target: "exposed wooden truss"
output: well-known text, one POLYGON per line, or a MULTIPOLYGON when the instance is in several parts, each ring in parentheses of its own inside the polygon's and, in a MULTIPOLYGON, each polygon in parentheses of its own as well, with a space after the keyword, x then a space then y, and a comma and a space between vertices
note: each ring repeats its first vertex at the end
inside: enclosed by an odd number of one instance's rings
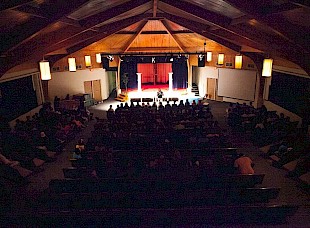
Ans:
MULTIPOLYGON (((90 10, 92 0, 63 0, 43 1, 19 0, 4 0, 0 5, 0 11, 13 17, 12 26, 8 20, 0 25, 0 38, 1 42, 0 49, 0 76, 12 67, 26 61, 38 61, 44 55, 50 55, 50 59, 54 61, 64 56, 69 55, 91 44, 116 33, 120 35, 132 35, 125 44, 124 51, 140 48, 130 46, 141 32, 145 35, 167 34, 175 41, 179 49, 185 51, 186 47, 176 34, 183 33, 189 35, 195 33, 212 40, 226 47, 238 52, 244 47, 248 47, 258 51, 257 55, 261 56, 266 55, 286 59, 299 65, 309 73, 310 69, 309 62, 310 48, 309 44, 310 32, 310 27, 304 18, 310 11, 310 5, 308 0, 272 1, 259 1, 225 0, 217 5, 217 9, 212 8, 212 1, 202 1, 199 6, 195 0, 137 0, 133 1, 119 0, 114 0, 111 7, 103 8, 95 13, 87 15, 78 21, 69 15, 77 10, 90 10), (161 20, 167 30, 142 31, 143 25, 147 24, 147 20, 161 20), (133 30, 122 30, 140 21, 140 25, 133 30), (239 12, 236 17, 226 13, 224 9, 234 12, 239 12), (184 28, 180 29, 171 26, 172 22, 184 28), (14 21, 20 17, 25 17, 20 23, 14 21), (225 3, 221 12, 217 11, 225 3), (64 53, 59 55, 55 53, 64 53)), ((147 51, 154 51, 152 47, 143 47, 147 51)), ((109 5, 111 0, 103 1, 109 5)))

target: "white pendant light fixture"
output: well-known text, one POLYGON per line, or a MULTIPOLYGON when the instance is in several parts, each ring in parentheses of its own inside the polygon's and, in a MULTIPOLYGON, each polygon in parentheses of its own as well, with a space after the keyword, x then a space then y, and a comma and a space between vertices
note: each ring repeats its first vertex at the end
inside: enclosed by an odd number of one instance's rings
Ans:
POLYGON ((50 69, 49 62, 43 59, 43 60, 39 62, 40 73, 41 75, 41 80, 50 80, 51 78, 51 74, 50 69))
POLYGON ((85 57, 85 64, 86 68, 91 68, 91 56, 87 55, 85 57))
POLYGON ((219 65, 223 65, 224 63, 224 54, 222 53, 221 52, 218 56, 218 63, 219 65))
POLYGON ((262 76, 266 77, 270 77, 272 73, 272 71, 273 59, 267 58, 269 59, 264 59, 263 65, 262 76))
POLYGON ((76 70, 76 62, 75 58, 71 57, 72 58, 68 58, 69 70, 71 72, 75 72, 76 70))
POLYGON ((96 61, 97 63, 101 63, 102 62, 101 55, 102 54, 98 53, 96 55, 96 61))
POLYGON ((235 69, 241 69, 242 67, 242 55, 236 55, 235 58, 235 69))
POLYGON ((212 60, 212 52, 207 52, 207 62, 211 62, 212 60))

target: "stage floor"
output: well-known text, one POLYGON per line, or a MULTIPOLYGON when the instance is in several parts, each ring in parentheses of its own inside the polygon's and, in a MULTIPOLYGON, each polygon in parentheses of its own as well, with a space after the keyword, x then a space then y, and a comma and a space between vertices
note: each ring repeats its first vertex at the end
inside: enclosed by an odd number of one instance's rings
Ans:
MULTIPOLYGON (((155 100, 157 97, 158 87, 154 88, 146 88, 141 90, 143 91, 134 90, 128 91, 128 95, 129 101, 132 99, 138 99, 149 98, 155 100)), ((163 94, 163 98, 177 98, 180 100, 190 99, 195 98, 195 94, 191 92, 187 92, 187 90, 185 89, 180 89, 169 91, 169 89, 164 87, 163 88, 159 88, 162 90, 163 94)))
MULTIPOLYGON (((182 99, 185 104, 185 102, 187 98, 191 104, 194 99, 197 103, 200 98, 202 97, 196 96, 195 95, 195 94, 191 92, 188 93, 186 89, 181 89, 170 91, 169 92, 167 87, 166 89, 162 89, 162 90, 164 94, 163 98, 178 98, 177 105, 182 99)), ((106 112, 109 108, 111 104, 114 110, 118 107, 116 106, 126 102, 115 101, 113 97, 108 99, 103 101, 103 102, 93 106, 89 108, 89 111, 93 113, 97 116, 101 118, 106 118, 106 112)), ((128 92, 128 96, 129 98, 128 103, 130 103, 130 99, 134 99, 139 98, 141 102, 142 98, 151 98, 153 99, 156 98, 158 87, 154 88, 151 88, 145 89, 141 91, 133 90, 129 90, 128 92)), ((167 101, 163 101, 163 105, 166 105, 167 101)), ((154 102, 150 102, 151 106, 154 102)), ((134 102, 135 105, 138 102, 134 102)))

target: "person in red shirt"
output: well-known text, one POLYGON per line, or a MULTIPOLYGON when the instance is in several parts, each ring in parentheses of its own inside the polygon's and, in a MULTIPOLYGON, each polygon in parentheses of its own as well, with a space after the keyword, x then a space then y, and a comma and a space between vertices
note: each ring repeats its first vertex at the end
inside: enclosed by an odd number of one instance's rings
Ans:
POLYGON ((239 154, 237 158, 234 162, 234 167, 237 168, 239 174, 254 174, 254 170, 253 168, 254 164, 252 160, 248 157, 243 154, 239 154))

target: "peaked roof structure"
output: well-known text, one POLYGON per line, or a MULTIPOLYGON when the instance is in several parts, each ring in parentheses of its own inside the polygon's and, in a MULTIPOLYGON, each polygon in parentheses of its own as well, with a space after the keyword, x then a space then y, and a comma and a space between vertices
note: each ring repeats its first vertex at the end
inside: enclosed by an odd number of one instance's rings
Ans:
POLYGON ((181 52, 202 51, 203 43, 207 42, 207 50, 215 50, 222 45, 234 51, 242 53, 254 59, 268 56, 295 64, 310 74, 310 48, 309 44, 310 32, 309 18, 310 14, 310 6, 308 1, 298 0, 264 0, 260 1, 222 0, 137 0, 133 1, 125 0, 6 0, 0 4, 0 41, 0 76, 13 67, 28 61, 37 62, 44 57, 53 62, 91 45, 99 52, 181 52))

